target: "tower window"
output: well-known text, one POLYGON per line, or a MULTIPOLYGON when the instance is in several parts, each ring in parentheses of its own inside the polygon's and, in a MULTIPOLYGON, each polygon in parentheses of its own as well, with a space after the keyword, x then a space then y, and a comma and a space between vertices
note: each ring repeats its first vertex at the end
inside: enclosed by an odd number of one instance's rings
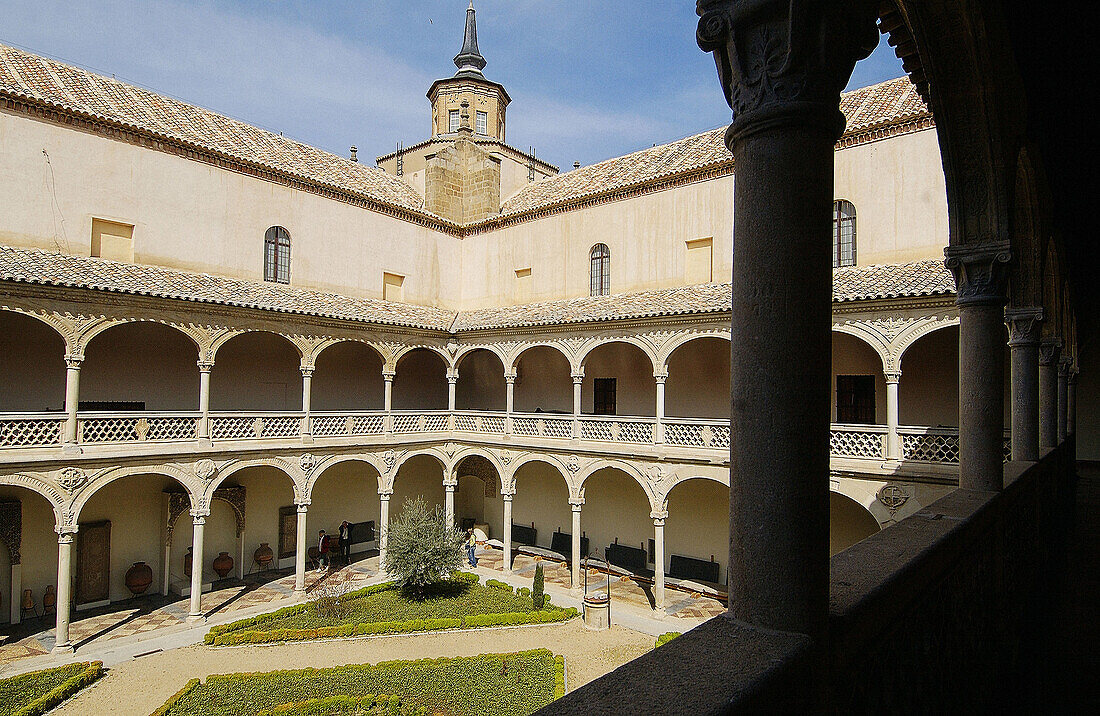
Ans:
POLYGON ((590 252, 590 296, 610 295, 610 250, 603 242, 593 246, 590 252))
POLYGON ((449 132, 453 133, 458 131, 460 126, 460 114, 459 110, 449 110, 449 132))
POLYGON ((833 267, 852 266, 856 264, 856 213, 854 204, 846 200, 838 200, 834 202, 833 219, 833 267))
POLYGON ((289 283, 290 263, 290 239, 288 231, 280 226, 273 226, 266 231, 265 238, 264 265, 264 280, 270 282, 289 283))
POLYGON ((476 132, 480 135, 487 135, 487 113, 482 111, 476 111, 476 132))

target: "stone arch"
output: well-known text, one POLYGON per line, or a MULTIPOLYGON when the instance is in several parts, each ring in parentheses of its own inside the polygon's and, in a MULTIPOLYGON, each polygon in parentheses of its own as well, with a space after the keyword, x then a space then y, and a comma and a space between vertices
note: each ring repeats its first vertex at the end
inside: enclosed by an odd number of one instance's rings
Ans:
POLYGON ((607 468, 613 468, 628 475, 639 485, 649 501, 653 511, 661 511, 663 507, 663 500, 656 495, 650 482, 646 477, 636 466, 621 460, 604 460, 600 459, 593 462, 578 471, 575 480, 576 492, 573 496, 582 496, 585 488, 585 483, 594 473, 607 468))
POLYGON ((881 530, 881 523, 873 513, 858 501, 836 490, 830 490, 830 553, 836 553, 859 541, 876 533, 881 530), (838 516, 844 519, 837 520, 838 516))
POLYGON ((431 457, 439 463, 442 475, 441 478, 445 476, 450 467, 450 457, 440 449, 432 447, 414 449, 399 456, 394 462, 392 469, 384 476, 385 482, 384 489, 392 490, 397 476, 402 465, 414 457, 427 455, 431 457))
POLYGON ((461 376, 460 366, 464 359, 475 352, 484 350, 494 354, 500 361, 506 372, 508 372, 509 362, 509 358, 506 352, 499 346, 495 344, 480 344, 476 345, 462 345, 455 354, 453 359, 449 364, 449 368, 458 371, 461 376))
POLYGON ((208 505, 209 501, 196 477, 175 465, 165 464, 152 466, 125 466, 108 469, 89 480, 87 485, 78 491, 72 501, 71 511, 74 522, 78 520, 82 510, 89 500, 104 487, 117 480, 135 475, 159 475, 171 478, 181 485, 187 492, 194 507, 198 509, 208 505))
POLYGON ((360 344, 368 347, 378 356, 383 366, 386 366, 390 359, 387 353, 382 350, 377 344, 370 341, 344 337, 346 338, 328 338, 316 344, 308 355, 304 355, 304 361, 308 361, 309 365, 316 366, 317 361, 326 350, 339 344, 350 343, 360 344))
POLYGON ((530 463, 538 462, 543 463, 553 468, 561 477, 571 498, 579 495, 578 490, 571 479, 568 470, 558 460, 546 455, 529 454, 514 459, 508 479, 509 486, 512 490, 516 490, 516 475, 523 466, 530 463))
POLYGON ((14 306, 0 304, 0 311, 22 316, 32 319, 44 324, 53 330, 61 340, 65 348, 66 353, 73 353, 74 344, 71 327, 67 325, 48 312, 39 312, 14 306))
POLYGON ((523 354, 530 350, 541 347, 547 348, 561 355, 566 361, 572 372, 576 372, 575 369, 579 363, 562 344, 550 341, 540 341, 536 342, 523 344, 515 349, 510 356, 504 363, 508 372, 515 373, 518 367, 519 361, 523 354))
POLYGON ((191 329, 170 321, 144 317, 115 319, 106 319, 98 320, 86 327, 81 332, 78 338, 81 353, 83 354, 94 339, 106 332, 121 326, 139 323, 149 323, 161 325, 180 333, 194 343, 197 352, 201 355, 205 345, 204 337, 196 333, 191 329))
POLYGON ((860 480, 848 479, 841 480, 830 479, 830 491, 841 495, 857 504, 873 516, 878 523, 880 528, 884 527, 892 521, 892 517, 888 509, 876 498, 880 489, 888 483, 882 482, 876 482, 860 486, 866 489, 854 489, 857 482, 869 482, 860 480))
POLYGON ((896 370, 900 370, 905 352, 920 339, 929 334, 942 329, 960 326, 959 317, 948 317, 946 318, 932 318, 922 319, 898 336, 892 343, 892 352, 895 357, 892 362, 896 370))
POLYGON ((216 358, 218 351, 228 343, 241 336, 252 333, 265 333, 277 336, 293 347, 298 354, 300 361, 304 360, 307 355, 301 344, 285 334, 273 330, 262 328, 243 329, 227 331, 216 337, 211 343, 209 349, 210 358, 216 362, 216 358))
POLYGON ((419 349, 425 349, 437 355, 442 361, 449 372, 453 367, 453 363, 449 354, 444 350, 437 346, 429 344, 411 344, 409 345, 404 345, 393 353, 390 360, 385 366, 386 370, 396 370, 400 363, 400 361, 410 353, 419 349))
POLYGON ((880 359, 884 373, 891 371, 892 361, 889 347, 870 329, 858 323, 848 323, 844 324, 833 324, 832 332, 848 335, 867 345, 880 359))
POLYGON ((576 361, 573 372, 582 372, 591 353, 601 347, 617 343, 623 343, 637 347, 648 358, 651 368, 655 370, 659 364, 656 350, 652 343, 638 336, 614 336, 616 337, 594 338, 586 341, 577 352, 576 361))
POLYGON ((304 493, 306 499, 311 499, 314 486, 328 469, 342 463, 353 462, 358 462, 366 464, 374 468, 377 474, 377 489, 382 489, 385 475, 387 471, 384 462, 372 454, 354 454, 352 455, 330 455, 319 461, 309 475, 305 482, 304 493))
POLYGON ((506 470, 499 460, 498 456, 488 449, 477 447, 464 447, 455 454, 448 469, 453 471, 457 471, 460 464, 467 458, 473 456, 484 458, 492 465, 496 473, 499 488, 503 490, 508 482, 506 470))
POLYGON ((677 334, 669 339, 661 348, 657 355, 657 359, 655 363, 657 372, 667 374, 669 361, 674 353, 680 348, 694 341, 706 339, 719 339, 731 341, 731 331, 727 329, 720 329, 707 332, 694 332, 677 334))
POLYGON ((729 398, 732 379, 731 342, 728 332, 715 331, 707 333, 691 333, 677 336, 670 345, 661 362, 657 373, 664 376, 664 415, 666 419, 698 418, 728 420, 730 416, 730 403, 729 398))
POLYGON ((253 459, 230 461, 219 468, 215 477, 207 485, 204 495, 204 499, 208 499, 217 488, 230 476, 247 468, 264 466, 274 468, 282 473, 291 481, 296 503, 300 503, 309 498, 305 488, 307 477, 304 471, 292 461, 279 457, 269 457, 253 459))
POLYGON ((690 474, 684 477, 679 476, 672 482, 668 486, 662 494, 656 495, 662 504, 667 503, 669 497, 676 487, 693 480, 704 480, 718 484, 728 488, 729 486, 728 471, 724 480, 718 477, 701 473, 697 474, 690 474))
POLYGON ((457 409, 463 409, 502 411, 506 409, 507 379, 507 362, 505 356, 493 346, 472 346, 456 355, 452 372, 456 377, 455 392, 457 409))
POLYGON ((75 519, 69 518, 70 512, 66 506, 68 500, 50 483, 35 475, 23 473, 15 473, 7 475, 0 475, 0 485, 12 486, 27 489, 41 496, 49 502, 54 512, 57 527, 68 524, 75 524, 75 519))

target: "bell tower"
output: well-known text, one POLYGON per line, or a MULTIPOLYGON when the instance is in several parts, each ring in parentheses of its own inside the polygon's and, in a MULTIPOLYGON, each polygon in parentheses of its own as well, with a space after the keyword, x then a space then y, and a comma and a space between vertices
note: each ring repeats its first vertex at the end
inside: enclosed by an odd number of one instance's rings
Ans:
POLYGON ((457 135, 466 120, 462 113, 468 112, 468 125, 474 135, 505 141, 506 109, 511 100, 503 86, 486 79, 482 71, 487 63, 479 51, 477 42, 476 13, 471 0, 466 16, 463 46, 453 60, 458 70, 453 77, 439 80, 433 83, 427 94, 432 106, 432 137, 457 135), (468 103, 468 109, 463 109, 463 103, 468 103))

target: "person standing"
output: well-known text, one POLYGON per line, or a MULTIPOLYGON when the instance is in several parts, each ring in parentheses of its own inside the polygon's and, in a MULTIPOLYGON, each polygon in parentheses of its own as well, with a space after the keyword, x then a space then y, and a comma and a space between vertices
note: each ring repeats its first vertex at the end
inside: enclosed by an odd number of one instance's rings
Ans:
POLYGON ((330 559, 329 555, 331 547, 331 542, 324 529, 319 531, 318 551, 319 555, 319 566, 318 571, 328 570, 330 566, 330 559))
POLYGON ((351 524, 346 520, 341 523, 339 530, 339 545, 342 561, 344 565, 350 565, 351 557, 351 524))
POLYGON ((468 529, 465 543, 468 560, 471 568, 476 568, 478 560, 476 556, 476 538, 473 529, 468 529))

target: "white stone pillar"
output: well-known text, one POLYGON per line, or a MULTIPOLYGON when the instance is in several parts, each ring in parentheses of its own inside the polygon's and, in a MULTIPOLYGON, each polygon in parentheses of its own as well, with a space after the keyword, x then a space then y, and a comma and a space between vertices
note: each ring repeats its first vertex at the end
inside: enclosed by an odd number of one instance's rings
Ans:
POLYGON ((66 355, 65 359, 66 365, 66 382, 65 401, 66 421, 64 431, 64 445, 68 447, 76 447, 78 440, 78 417, 80 372, 83 356, 66 355))
POLYGON ((572 437, 575 439, 580 437, 581 433, 580 424, 582 387, 584 376, 583 368, 580 372, 571 374, 573 385, 573 433, 572 437))
POLYGON ((21 564, 16 563, 11 566, 10 599, 9 604, 10 620, 10 624, 14 625, 20 623, 21 619, 20 606, 20 600, 22 591, 21 570, 21 564))
POLYGON ((1006 323, 1009 329, 1009 343, 1011 354, 1011 459, 1015 461, 1037 461, 1039 457, 1040 440, 1039 429, 1039 371, 1040 325, 1043 315, 1042 307, 1013 308, 1006 311, 1006 323))
POLYGON ((207 509, 191 509, 190 513, 193 519, 192 571, 191 580, 190 607, 187 620, 193 622, 205 620, 201 605, 201 598, 203 579, 203 572, 204 528, 206 519, 211 511, 207 509))
POLYGON ((1072 358, 1067 354, 1063 354, 1060 358, 1058 363, 1057 404, 1057 431, 1058 443, 1060 444, 1067 438, 1068 394, 1068 377, 1069 369, 1072 363, 1072 358))
POLYGON ((313 367, 301 367, 302 383, 302 410, 303 414, 301 426, 301 435, 304 442, 312 442, 311 413, 311 387, 312 383, 313 367))
POLYGON ((161 591, 162 595, 167 596, 170 594, 171 558, 171 551, 174 533, 174 529, 170 528, 164 545, 164 551, 162 561, 162 587, 161 591))
POLYGON ((1040 344, 1039 373, 1040 405, 1040 447, 1052 448, 1057 446, 1057 395, 1058 383, 1057 368, 1061 347, 1061 340, 1056 337, 1043 338, 1040 344))
POLYGON ((886 449, 886 460, 891 461, 899 461, 902 457, 902 451, 899 430, 899 386, 901 370, 885 372, 886 390, 887 438, 886 449))
POLYGON ((503 541, 503 571, 506 573, 512 573, 512 561, 511 557, 512 549, 512 516, 514 492, 502 492, 501 495, 503 502, 503 528, 504 532, 503 541))
POLYGON ((69 639, 70 612, 72 601, 71 591, 72 573, 72 552, 77 526, 57 528, 58 538, 58 568, 56 592, 56 624, 54 653, 72 653, 74 649, 69 639))
POLYGON ((296 503, 297 512, 296 531, 295 576, 294 592, 301 594, 305 592, 305 581, 307 550, 307 517, 310 500, 296 503))
POLYGON ((198 363, 200 382, 199 405, 200 416, 197 428, 197 438, 204 440, 210 439, 210 381, 212 369, 214 364, 210 362, 199 361, 198 363))
POLYGON ((453 371, 449 371, 447 375, 448 387, 448 410, 452 412, 456 410, 456 386, 458 378, 458 372, 457 369, 453 371))
POLYGON ((665 385, 667 378, 667 372, 663 373, 655 373, 654 376, 656 383, 656 402, 654 442, 662 445, 665 441, 664 426, 665 400, 665 385))
POLYGON ((506 381, 506 417, 505 434, 512 434, 512 424, 513 420, 512 415, 514 411, 514 393, 515 381, 517 377, 516 373, 506 373, 504 377, 506 381))
POLYGON ((581 588, 581 510, 585 501, 583 497, 569 499, 572 512, 571 557, 571 588, 575 590, 581 588))
POLYGON ((665 584, 664 527, 668 514, 666 510, 650 512, 654 527, 654 562, 655 566, 654 587, 654 593, 655 609, 659 616, 664 616, 665 598, 665 584))
POLYGON ((452 471, 444 478, 446 524, 449 529, 455 528, 455 514, 454 497, 458 482, 456 474, 452 471))
POLYGON ((383 430, 387 433, 392 432, 393 427, 392 408, 392 389, 395 376, 395 372, 383 370, 382 374, 384 381, 384 423, 383 430))
POLYGON ((378 533, 379 557, 379 570, 380 574, 385 575, 385 571, 384 567, 386 560, 388 541, 388 527, 390 499, 392 495, 392 490, 379 490, 380 506, 380 515, 378 533))

